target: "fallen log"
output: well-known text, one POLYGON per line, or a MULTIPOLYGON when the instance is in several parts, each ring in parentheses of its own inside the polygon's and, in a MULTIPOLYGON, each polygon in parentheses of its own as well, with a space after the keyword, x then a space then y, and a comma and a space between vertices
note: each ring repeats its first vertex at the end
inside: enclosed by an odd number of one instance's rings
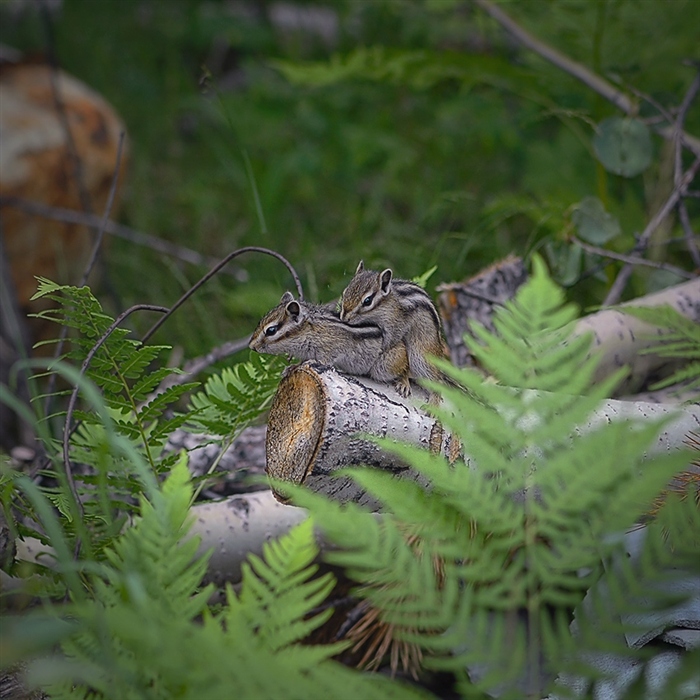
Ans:
MULTIPOLYGON (((667 330, 648 324, 623 312, 626 306, 654 306, 669 305, 688 318, 700 324, 700 277, 627 302, 616 308, 604 309, 582 318, 574 324, 574 335, 591 332, 593 336, 591 352, 600 358, 594 381, 599 382, 623 366, 628 366, 631 370, 615 389, 613 397, 627 397, 631 400, 636 400, 633 395, 641 391, 661 374, 666 376, 683 364, 656 353, 643 352, 663 342, 667 330)), ((497 309, 514 296, 517 289, 527 278, 521 259, 507 258, 473 277, 460 283, 445 284, 439 287, 438 307, 441 314, 452 361, 456 366, 473 366, 475 363, 464 342, 464 335, 473 335, 471 327, 475 321, 493 331, 492 315, 497 309)), ((678 397, 666 392, 664 400, 679 402, 678 397)), ((698 398, 697 394, 682 398, 698 398)))
MULTIPOLYGON (((290 370, 281 382, 271 407, 266 438, 267 472, 274 479, 299 484, 343 502, 351 501, 374 509, 377 504, 348 477, 334 475, 345 466, 366 465, 389 471, 397 476, 420 481, 421 477, 395 455, 380 448, 373 440, 387 438, 421 447, 443 455, 453 462, 462 457, 471 468, 479 468, 469 461, 469 444, 464 445, 464 455, 458 440, 444 430, 437 419, 425 411, 417 395, 405 400, 389 387, 361 378, 344 375, 329 367, 308 361, 290 370)), ((605 400, 578 430, 590 430, 605 422, 628 419, 657 420, 670 415, 673 419, 660 434, 656 444, 645 458, 657 453, 680 448, 692 430, 700 435, 700 405, 681 407, 670 405, 605 400)), ((284 502, 286 496, 277 489, 274 493, 284 502)))

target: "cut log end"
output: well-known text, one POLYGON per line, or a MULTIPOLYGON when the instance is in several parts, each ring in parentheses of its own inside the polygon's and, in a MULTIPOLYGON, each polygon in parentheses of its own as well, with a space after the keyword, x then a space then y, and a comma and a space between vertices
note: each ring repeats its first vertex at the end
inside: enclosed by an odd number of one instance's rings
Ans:
POLYGON ((281 492, 273 488, 276 498, 284 503, 289 502, 283 484, 302 485, 342 502, 350 501, 375 509, 379 506, 350 476, 337 473, 344 468, 360 465, 389 470, 397 476, 419 478, 396 454, 381 447, 377 440, 401 441, 434 449, 445 454, 450 444, 436 420, 419 407, 428 394, 418 387, 410 398, 401 397, 393 388, 362 377, 344 375, 331 367, 313 362, 306 362, 289 370, 283 378, 271 406, 266 439, 267 474, 280 486, 281 492))
MULTIPOLYGON (((300 366, 287 374, 281 381, 271 406, 269 415, 266 447, 267 459, 266 471, 270 477, 295 484, 300 484, 304 482, 318 450, 325 420, 326 392, 316 373, 304 366, 300 366)), ((276 496, 283 502, 287 500, 275 491, 276 496)))

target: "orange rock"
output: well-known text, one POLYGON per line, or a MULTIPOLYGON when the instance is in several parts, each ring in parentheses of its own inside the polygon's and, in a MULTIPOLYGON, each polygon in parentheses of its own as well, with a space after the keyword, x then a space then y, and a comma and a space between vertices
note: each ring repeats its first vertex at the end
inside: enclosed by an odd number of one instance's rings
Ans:
MULTIPOLYGON (((50 206, 84 211, 80 195, 76 166, 66 131, 67 121, 78 158, 78 167, 93 213, 101 216, 104 212, 115 167, 120 134, 125 130, 122 120, 105 100, 80 81, 45 64, 20 63, 2 66, 0 70, 0 122, 2 129, 0 144, 0 196, 24 199, 50 206)), ((86 227, 46 219, 5 205, 0 212, 2 219, 2 233, 18 301, 24 311, 29 310, 29 300, 36 290, 35 276, 43 276, 62 283, 77 284, 89 259, 95 233, 86 227)), ((122 156, 119 180, 123 180, 126 158, 125 151, 122 156)), ((34 341, 45 334, 34 332, 34 341)), ((48 337, 58 335, 54 326, 48 337)))

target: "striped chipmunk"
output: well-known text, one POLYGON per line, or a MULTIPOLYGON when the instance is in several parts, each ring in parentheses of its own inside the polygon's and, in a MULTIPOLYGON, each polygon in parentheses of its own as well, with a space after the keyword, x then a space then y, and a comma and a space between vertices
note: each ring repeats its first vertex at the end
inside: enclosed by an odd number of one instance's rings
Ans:
POLYGON ((336 303, 317 305, 295 299, 290 292, 285 292, 278 305, 265 315, 253 333, 248 347, 258 352, 273 354, 288 354, 302 361, 311 360, 335 367, 338 371, 357 376, 367 376, 381 383, 395 383, 408 372, 408 359, 404 344, 386 347, 383 341, 383 333, 379 326, 370 322, 353 326, 342 323, 336 311, 336 303))
POLYGON ((392 269, 386 269, 381 272, 366 270, 361 260, 355 274, 341 296, 340 320, 354 327, 361 328, 365 324, 373 324, 382 329, 384 352, 403 345, 408 358, 407 371, 395 380, 395 388, 404 396, 410 395, 410 378, 417 379, 445 380, 444 375, 426 359, 430 355, 440 358, 449 358, 446 345, 442 337, 440 317, 430 297, 422 287, 410 281, 393 278, 392 269))

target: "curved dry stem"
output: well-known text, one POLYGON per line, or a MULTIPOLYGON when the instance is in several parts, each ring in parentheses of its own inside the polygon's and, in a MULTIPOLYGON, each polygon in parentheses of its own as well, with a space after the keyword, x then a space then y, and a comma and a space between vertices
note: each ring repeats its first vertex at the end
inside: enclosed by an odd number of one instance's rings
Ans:
POLYGON ((239 255, 248 252, 256 252, 269 255, 281 261, 286 267, 294 279, 299 299, 303 299, 303 290, 299 277, 291 263, 283 256, 275 251, 267 248, 255 246, 247 246, 236 250, 229 254, 224 258, 213 268, 208 272, 184 294, 180 297, 167 313, 156 323, 149 329, 143 337, 141 342, 144 343, 161 327, 170 316, 201 287, 214 276, 231 260, 239 255))

